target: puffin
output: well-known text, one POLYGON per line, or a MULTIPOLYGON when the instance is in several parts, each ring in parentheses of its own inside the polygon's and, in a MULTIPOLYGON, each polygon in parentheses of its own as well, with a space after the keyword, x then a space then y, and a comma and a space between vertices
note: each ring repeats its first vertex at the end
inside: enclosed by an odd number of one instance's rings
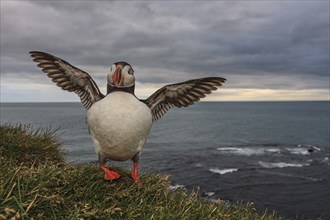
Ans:
POLYGON ((82 104, 86 109, 86 119, 89 133, 97 155, 100 167, 104 172, 104 180, 109 181, 117 179, 122 175, 106 167, 107 160, 120 161, 132 160, 134 169, 130 176, 137 184, 141 185, 138 175, 138 168, 139 158, 153 123, 162 117, 170 109, 176 107, 180 108, 190 106, 215 90, 227 80, 221 77, 209 77, 193 79, 178 83, 166 85, 159 89, 146 99, 140 99, 134 94, 135 86, 135 78, 134 71, 131 65, 124 61, 113 63, 111 67, 110 72, 107 76, 107 95, 101 93, 96 83, 88 73, 74 66, 62 59, 48 53, 37 51, 31 51, 30 54, 33 59, 42 70, 55 84, 63 90, 76 93, 80 98, 82 104))

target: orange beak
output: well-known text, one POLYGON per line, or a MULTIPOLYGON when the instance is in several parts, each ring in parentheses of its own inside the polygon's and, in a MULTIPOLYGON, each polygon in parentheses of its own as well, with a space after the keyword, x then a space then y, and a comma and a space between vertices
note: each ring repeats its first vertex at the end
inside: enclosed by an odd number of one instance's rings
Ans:
POLYGON ((116 86, 117 88, 122 80, 122 66, 120 65, 118 65, 116 69, 115 73, 112 77, 114 84, 115 88, 116 86))

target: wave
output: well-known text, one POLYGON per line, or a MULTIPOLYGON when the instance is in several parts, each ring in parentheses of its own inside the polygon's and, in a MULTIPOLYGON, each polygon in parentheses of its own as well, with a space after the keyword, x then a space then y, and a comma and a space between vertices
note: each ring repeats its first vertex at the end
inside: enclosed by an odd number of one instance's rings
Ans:
POLYGON ((186 186, 183 185, 177 184, 172 186, 171 184, 169 187, 170 190, 175 190, 180 188, 184 188, 186 186))
POLYGON ((268 148, 270 149, 265 149, 266 152, 275 153, 281 153, 281 150, 278 148, 268 148))
POLYGON ((260 161, 258 162, 261 167, 266 168, 277 168, 294 167, 301 167, 308 166, 311 164, 305 163, 294 163, 278 162, 266 162, 260 161))
POLYGON ((224 174, 238 171, 238 168, 232 168, 224 169, 212 168, 208 170, 211 171, 212 173, 221 174, 219 175, 224 175, 224 174))
POLYGON ((245 156, 258 156, 266 154, 286 154, 305 155, 309 155, 316 152, 320 152, 322 148, 311 145, 301 145, 287 146, 283 146, 271 144, 268 145, 266 144, 259 145, 257 144, 252 147, 251 148, 251 144, 246 145, 241 145, 234 147, 220 147, 216 149, 224 154, 227 154, 245 156))
POLYGON ((308 150, 308 149, 301 148, 297 147, 299 148, 286 148, 287 152, 288 150, 291 154, 302 155, 309 155, 310 153, 308 150))
POLYGON ((308 155, 312 153, 318 151, 316 152, 320 152, 321 150, 321 148, 311 145, 304 146, 300 145, 296 145, 298 146, 294 148, 286 148, 286 150, 293 154, 302 155, 308 155))
POLYGON ((205 192, 201 195, 208 197, 212 197, 211 196, 215 195, 215 192, 205 192))
POLYGON ((242 147, 220 147, 222 148, 217 148, 217 150, 221 151, 224 153, 229 154, 233 154, 246 156, 257 155, 262 155, 266 153, 279 153, 282 151, 278 148, 260 148, 242 147))

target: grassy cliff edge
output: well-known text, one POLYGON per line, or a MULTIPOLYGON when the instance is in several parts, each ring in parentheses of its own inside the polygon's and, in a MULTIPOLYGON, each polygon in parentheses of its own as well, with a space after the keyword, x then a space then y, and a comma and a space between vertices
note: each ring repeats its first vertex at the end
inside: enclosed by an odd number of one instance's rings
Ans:
POLYGON ((130 174, 117 168, 112 168, 123 174, 119 180, 109 182, 103 181, 103 174, 96 165, 69 165, 64 162, 64 153, 60 150, 60 145, 51 129, 32 132, 28 126, 22 126, 0 125, 0 219, 128 219, 254 219, 284 219, 275 213, 259 212, 254 209, 251 203, 245 204, 239 203, 233 204, 223 201, 209 201, 200 199, 196 192, 188 195, 185 189, 170 190, 168 176, 144 173, 140 174, 140 179, 143 185, 139 187, 130 179, 130 174))

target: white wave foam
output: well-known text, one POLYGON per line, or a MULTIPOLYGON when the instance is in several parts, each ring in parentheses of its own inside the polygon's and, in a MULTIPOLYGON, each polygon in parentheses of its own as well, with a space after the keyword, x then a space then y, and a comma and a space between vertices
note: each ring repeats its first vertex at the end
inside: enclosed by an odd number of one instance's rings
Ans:
POLYGON ((285 149, 291 153, 291 154, 302 155, 308 155, 310 154, 307 149, 303 148, 299 148, 299 147, 297 148, 287 148, 285 149))
POLYGON ((317 151, 321 151, 321 148, 314 146, 312 146, 313 149, 317 151))
POLYGON ((224 175, 224 174, 238 171, 238 168, 232 168, 224 169, 212 168, 208 170, 210 171, 217 174, 224 175))
POLYGON ((246 148, 229 147, 225 147, 221 148, 218 148, 216 149, 225 153, 232 154, 248 156, 255 155, 261 155, 265 153, 265 151, 264 149, 256 148, 252 148, 244 147, 246 148))
POLYGON ((291 153, 291 154, 302 155, 310 155, 308 154, 315 152, 313 151, 317 151, 320 152, 321 150, 322 149, 316 146, 310 145, 302 146, 304 145, 297 145, 297 147, 295 148, 287 148, 285 149, 291 153))
POLYGON ((278 148, 268 148, 270 149, 264 149, 268 152, 273 153, 281 153, 281 150, 278 148))
POLYGON ((224 147, 220 148, 217 148, 217 150, 224 152, 222 153, 230 154, 241 155, 245 156, 258 155, 262 155, 266 153, 279 153, 281 152, 279 148, 260 148, 242 147, 243 148, 235 147, 224 147))
POLYGON ((186 186, 183 185, 177 184, 173 186, 171 184, 169 187, 170 190, 175 190, 179 188, 183 188, 186 186))
POLYGON ((267 162, 259 161, 258 164, 264 168, 277 168, 294 167, 300 167, 309 166, 309 164, 307 163, 293 163, 277 162, 267 162))
POLYGON ((204 192, 205 196, 210 197, 214 195, 216 193, 214 192, 205 192, 205 194, 204 192))
POLYGON ((265 147, 260 146, 252 147, 220 147, 216 149, 224 154, 240 155, 245 156, 252 156, 256 155, 256 156, 260 155, 269 154, 282 154, 282 153, 286 154, 305 155, 309 155, 315 151, 321 151, 321 148, 311 145, 301 146, 303 145, 298 145, 295 147, 291 147, 281 148, 269 146, 269 147, 265 146, 265 147))

